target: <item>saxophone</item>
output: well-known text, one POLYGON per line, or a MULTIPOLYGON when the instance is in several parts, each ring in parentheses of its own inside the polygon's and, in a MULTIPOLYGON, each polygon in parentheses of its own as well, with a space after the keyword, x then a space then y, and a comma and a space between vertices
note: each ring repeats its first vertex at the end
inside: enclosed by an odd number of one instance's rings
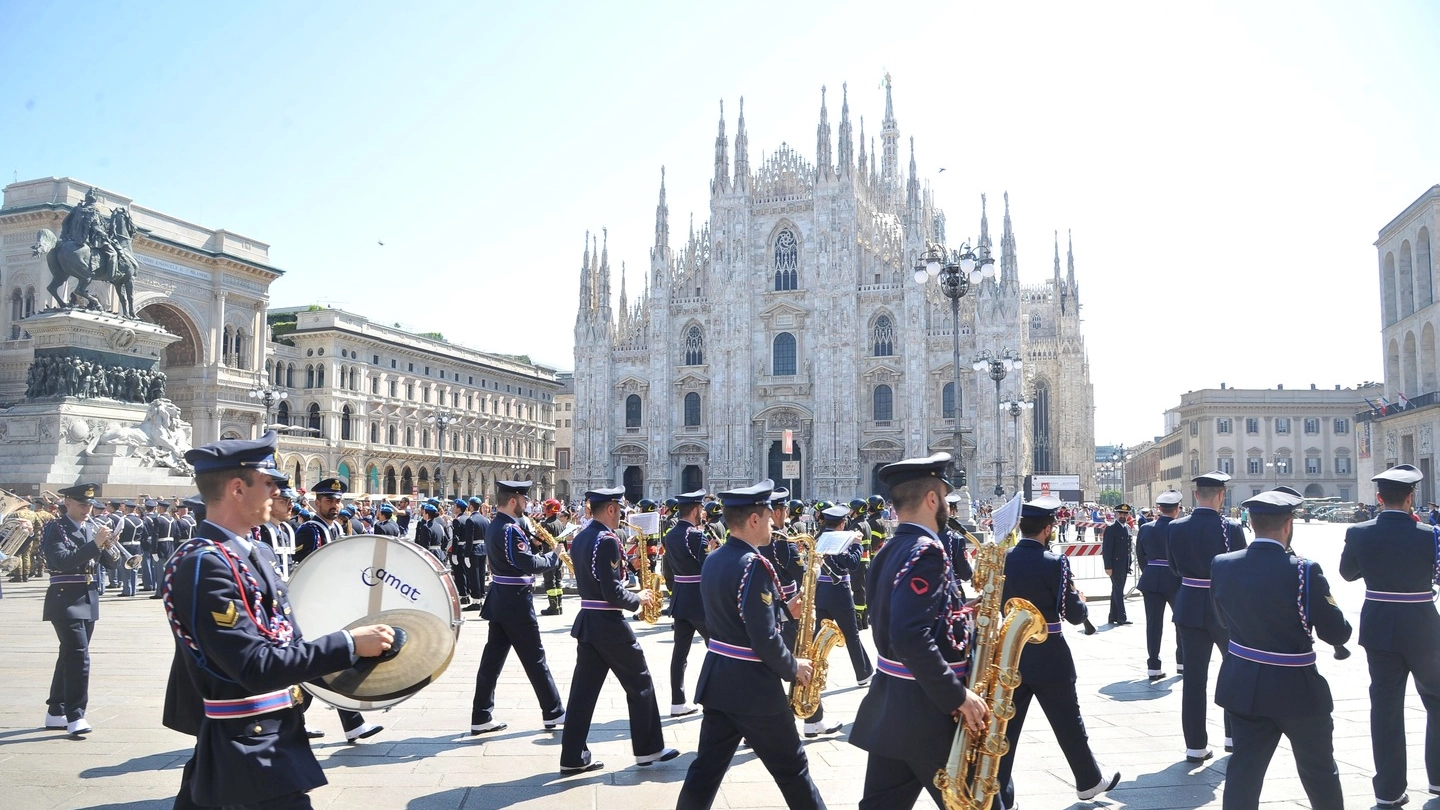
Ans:
POLYGON ((789 538, 806 557, 804 577, 801 588, 802 605, 794 657, 812 660, 813 673, 810 683, 803 687, 796 683, 792 684, 789 702, 796 717, 802 719, 812 717, 819 708, 821 693, 825 686, 828 674, 828 655, 835 646, 844 646, 844 638, 836 623, 830 619, 823 620, 816 631, 815 595, 818 576, 823 557, 814 552, 815 538, 807 534, 798 534, 789 538))
POLYGON ((549 550, 557 552, 559 558, 565 566, 569 573, 571 578, 575 579, 575 570, 570 554, 564 549, 560 547, 556 538, 538 522, 527 517, 526 521, 532 535, 538 539, 549 550))
POLYGON ((633 524, 626 524, 637 530, 636 560, 637 576, 641 590, 649 590, 655 595, 649 605, 642 605, 637 614, 642 621, 654 625, 658 620, 662 610, 662 578, 652 570, 649 562, 647 537, 633 524))
POLYGON ((1011 696, 1020 683, 1018 667, 1024 644, 1043 642, 1049 633, 1042 613, 1029 601, 1013 597, 1001 607, 1004 582, 1005 546, 992 540, 978 545, 973 583, 980 595, 975 610, 975 632, 967 686, 984 700, 991 712, 984 734, 973 734, 962 721, 957 728, 946 767, 936 773, 934 783, 941 792, 946 810, 988 810, 1000 788, 997 777, 1000 761, 1009 748, 1005 730, 1015 711, 1011 696))

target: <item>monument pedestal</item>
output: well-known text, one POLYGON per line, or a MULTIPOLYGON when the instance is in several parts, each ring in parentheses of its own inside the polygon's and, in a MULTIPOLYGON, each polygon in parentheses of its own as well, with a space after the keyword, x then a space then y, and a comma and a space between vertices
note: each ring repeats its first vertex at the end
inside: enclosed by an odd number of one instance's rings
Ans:
POLYGON ((25 401, 0 412, 0 487, 28 496, 86 481, 100 484, 106 496, 183 495, 193 491, 188 468, 179 456, 189 445, 188 427, 173 404, 164 398, 164 376, 157 367, 163 349, 178 338, 157 325, 94 311, 62 309, 45 311, 23 321, 23 328, 33 337, 34 353, 25 401))

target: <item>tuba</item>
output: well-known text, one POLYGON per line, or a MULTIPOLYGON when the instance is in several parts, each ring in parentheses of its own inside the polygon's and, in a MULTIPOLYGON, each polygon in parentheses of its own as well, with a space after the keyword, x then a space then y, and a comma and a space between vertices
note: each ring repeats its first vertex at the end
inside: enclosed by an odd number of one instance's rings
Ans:
POLYGON ((796 718, 804 719, 814 716, 819 707, 821 694, 827 681, 829 653, 837 646, 844 646, 844 638, 836 623, 830 619, 823 620, 816 631, 815 595, 819 569, 824 557, 815 552, 815 537, 807 534, 798 534, 789 538, 806 557, 805 569, 801 592, 802 604, 794 656, 811 660, 813 665, 813 675, 809 685, 801 687, 797 682, 791 685, 789 701, 796 718))
POLYGON ((26 502, 6 493, 0 493, 0 525, 0 575, 7 575, 20 568, 27 558, 20 553, 34 534, 36 513, 30 510, 26 502))
MULTIPOLYGON (((993 541, 978 544, 973 584, 980 593, 974 616, 975 631, 967 686, 985 701, 992 714, 983 734, 973 734, 962 721, 957 728, 945 769, 938 771, 933 782, 940 791, 946 810, 989 810, 1000 788, 997 776, 1000 762, 1010 747, 1005 733, 1010 719, 1014 717, 1013 692, 1020 683, 1018 666, 1025 643, 1042 643, 1049 635, 1043 614, 1029 601, 1014 597, 1001 606, 1004 583, 1005 545, 993 541)), ((967 531, 966 538, 976 542, 967 531)))

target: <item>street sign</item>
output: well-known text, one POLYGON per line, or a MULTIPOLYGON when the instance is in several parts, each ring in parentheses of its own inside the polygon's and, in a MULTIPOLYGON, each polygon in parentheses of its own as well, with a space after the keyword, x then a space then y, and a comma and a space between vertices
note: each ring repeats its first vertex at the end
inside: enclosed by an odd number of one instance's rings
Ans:
POLYGON ((796 461, 784 461, 782 464, 782 478, 789 480, 800 478, 800 462, 796 461))
MULTIPOLYGON (((788 455, 793 453, 793 431, 787 428, 783 433, 782 452, 788 455)), ((794 477, 787 474, 787 477, 794 477)))

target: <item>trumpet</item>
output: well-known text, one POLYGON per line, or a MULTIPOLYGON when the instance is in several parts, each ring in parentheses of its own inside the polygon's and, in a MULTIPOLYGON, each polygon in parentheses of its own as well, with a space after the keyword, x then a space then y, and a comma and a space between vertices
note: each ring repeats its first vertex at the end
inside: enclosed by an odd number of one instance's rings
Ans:
POLYGON ((105 568, 124 568, 132 571, 140 569, 143 564, 143 554, 128 555, 120 543, 118 537, 109 526, 99 524, 95 532, 95 543, 105 556, 104 564, 105 568))

